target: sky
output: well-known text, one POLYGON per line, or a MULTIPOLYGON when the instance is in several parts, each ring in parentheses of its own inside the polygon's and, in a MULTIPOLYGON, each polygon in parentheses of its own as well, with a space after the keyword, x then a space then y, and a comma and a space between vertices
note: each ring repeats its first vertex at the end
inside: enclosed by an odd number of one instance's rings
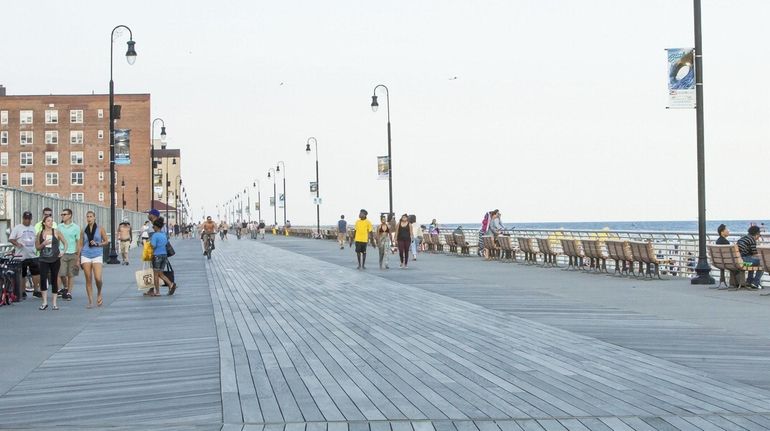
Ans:
MULTIPOLYGON (((420 222, 478 222, 487 210, 500 208, 507 222, 658 220, 693 220, 697 218, 696 126, 694 110, 667 110, 666 48, 694 46, 692 0, 527 0, 253 1, 138 1, 128 2, 42 0, 33 2, 3 2, 0 35, 0 82, 13 94, 57 94, 106 93, 109 76, 109 34, 116 24, 131 27, 139 56, 132 67, 122 58, 127 34, 115 40, 115 92, 152 94, 152 116, 165 119, 169 147, 182 150, 182 175, 194 216, 216 215, 217 207, 248 187, 252 206, 258 194, 251 185, 259 179, 263 220, 272 223, 272 179, 267 178, 268 169, 285 162, 287 217, 294 225, 315 224, 316 213, 308 183, 315 180, 315 157, 304 152, 308 137, 317 138, 320 172, 321 224, 334 224, 341 214, 354 219, 361 207, 374 214, 388 210, 388 181, 377 180, 377 157, 387 154, 386 101, 380 92, 378 113, 369 109, 374 86, 383 83, 390 89, 394 212, 416 214, 420 222)), ((770 112, 764 80, 770 69, 765 41, 770 8, 768 0, 702 1, 707 216, 711 219, 766 219, 770 208, 762 186, 770 134, 770 112)))

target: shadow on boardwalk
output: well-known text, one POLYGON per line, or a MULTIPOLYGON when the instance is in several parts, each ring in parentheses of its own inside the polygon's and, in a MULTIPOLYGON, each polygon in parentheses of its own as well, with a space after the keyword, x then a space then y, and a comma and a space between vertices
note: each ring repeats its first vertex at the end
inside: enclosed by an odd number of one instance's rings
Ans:
MULTIPOLYGON (((177 241, 174 261, 181 287, 175 297, 141 298, 132 287, 132 269, 119 272, 127 279, 118 297, 95 317, 74 330, 74 336, 0 397, 0 427, 63 425, 77 429, 116 426, 139 429, 209 429, 307 431, 477 431, 537 429, 768 429, 769 391, 725 376, 696 369, 627 345, 586 335, 621 319, 632 323, 627 326, 662 325, 709 335, 712 328, 650 315, 637 319, 638 312, 610 308, 606 302, 572 301, 569 296, 540 291, 530 281, 530 272, 545 270, 502 265, 484 268, 485 262, 426 255, 409 271, 393 270, 382 278, 377 270, 351 270, 351 254, 327 242, 271 238, 266 245, 247 240, 218 243, 212 262, 203 260, 196 241, 177 241), (601 317, 568 331, 570 307, 584 320, 591 314, 601 317), (501 281, 495 291, 480 288, 491 284, 469 282, 487 277, 501 281), (562 312, 552 311, 557 302, 562 312)), ((605 279, 618 287, 620 281, 601 276, 591 289, 601 289, 605 279)), ((579 274, 553 273, 567 281, 584 277, 579 274)), ((44 323, 56 325, 56 315, 48 314, 44 323)), ((4 310, 0 310, 0 322, 9 322, 4 310)))

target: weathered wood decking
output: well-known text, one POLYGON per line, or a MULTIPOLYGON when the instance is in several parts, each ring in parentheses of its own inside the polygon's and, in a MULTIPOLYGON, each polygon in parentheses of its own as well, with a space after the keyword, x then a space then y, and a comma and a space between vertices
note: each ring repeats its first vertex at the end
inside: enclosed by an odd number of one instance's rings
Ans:
MULTIPOLYGON (((219 244, 211 262, 205 262, 195 241, 177 241, 175 262, 181 287, 175 297, 142 298, 127 284, 121 295, 81 328, 73 338, 6 393, 0 395, 0 428, 65 425, 76 429, 121 426, 132 429, 208 429, 282 431, 486 431, 529 430, 770 429, 770 391, 746 381, 665 359, 666 336, 658 355, 649 352, 656 340, 617 342, 600 333, 603 327, 617 333, 616 320, 634 327, 672 328, 682 334, 689 333, 694 352, 682 349, 693 362, 700 351, 695 342, 700 333, 711 338, 711 328, 558 297, 539 296, 508 281, 508 290, 469 284, 473 272, 463 269, 443 281, 420 273, 420 266, 470 264, 499 278, 522 276, 517 266, 441 257, 423 259, 409 271, 394 269, 383 278, 371 257, 366 272, 350 268, 350 250, 336 250, 333 243, 271 238, 272 245, 234 239, 219 244), (571 313, 584 321, 591 314, 600 317, 568 331, 571 313), (311 256, 333 256, 323 261, 311 256)), ((751 342, 759 352, 769 349, 767 339, 736 333, 747 348, 751 342)), ((48 324, 56 324, 55 313, 40 317, 48 324)), ((0 308, 0 322, 9 322, 4 311, 0 308)))

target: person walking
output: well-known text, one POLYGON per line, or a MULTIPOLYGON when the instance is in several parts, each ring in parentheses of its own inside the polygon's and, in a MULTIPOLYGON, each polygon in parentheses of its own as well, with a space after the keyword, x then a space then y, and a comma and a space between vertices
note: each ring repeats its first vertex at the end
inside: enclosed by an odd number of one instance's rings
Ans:
POLYGON ((410 250, 413 258, 416 262, 418 252, 420 248, 423 235, 421 228, 417 222, 416 218, 417 217, 413 214, 408 216, 411 227, 411 236, 412 240, 410 244, 410 250))
POLYGON ((148 220, 146 220, 143 225, 141 229, 141 244, 139 245, 143 245, 145 242, 149 241, 150 233, 152 229, 151 222, 148 220))
POLYGON ((80 260, 85 277, 86 284, 87 308, 92 308, 93 304, 93 284, 96 283, 97 293, 96 305, 100 307, 103 305, 103 301, 102 290, 103 282, 102 278, 104 246, 108 244, 107 235, 104 227, 97 225, 94 211, 88 211, 86 215, 87 224, 82 235, 81 260, 80 260))
POLYGON ((59 310, 57 303, 59 278, 58 274, 61 262, 62 250, 60 247, 67 248, 67 243, 62 234, 58 230, 53 227, 54 222, 52 216, 45 216, 42 221, 42 228, 39 235, 36 236, 35 246, 40 255, 38 259, 40 268, 41 282, 40 288, 42 296, 42 303, 38 310, 42 311, 48 309, 48 293, 47 295, 49 276, 51 285, 52 297, 52 310, 59 310))
POLYGON ((392 234, 389 224, 387 222, 385 215, 381 215, 381 223, 378 227, 376 236, 379 253, 379 265, 380 269, 389 269, 389 256, 391 249, 391 245, 393 241, 392 234))
POLYGON ((341 215, 338 224, 338 228, 337 239, 341 250, 344 249, 344 245, 347 233, 347 222, 344 215, 341 215))
POLYGON ((169 286, 168 295, 173 295, 176 289, 177 285, 168 278, 163 272, 167 268, 168 258, 166 248, 168 241, 167 235, 162 230, 164 223, 163 218, 159 218, 153 222, 154 235, 152 235, 151 242, 153 251, 152 264, 154 279, 154 289, 144 295, 151 296, 160 296, 160 285, 159 283, 161 279, 169 286))
POLYGON ((123 219, 118 228, 118 232, 119 248, 122 261, 121 264, 126 266, 129 265, 129 260, 128 256, 133 236, 132 237, 131 225, 127 219, 123 219))
POLYGON ((72 301, 72 293, 75 277, 79 276, 80 264, 80 250, 82 246, 81 228, 73 222, 73 214, 71 209, 66 208, 61 211, 61 222, 58 226, 58 230, 64 236, 67 246, 61 259, 61 266, 59 272, 63 289, 62 290, 62 298, 68 301, 72 301))
POLYGON ((40 280, 37 251, 35 245, 35 239, 36 235, 35 228, 32 224, 32 213, 29 211, 25 211, 22 216, 22 222, 14 227, 9 237, 9 242, 15 246, 15 255, 22 257, 21 265, 22 277, 25 278, 30 274, 33 282, 33 296, 38 297, 42 297, 39 286, 40 280))
POLYGON ((373 227, 371 222, 367 218, 368 212, 364 209, 360 209, 359 218, 356 222, 353 234, 356 247, 356 255, 358 263, 357 269, 366 269, 365 266, 367 247, 372 235, 373 227))
POLYGON ((412 242, 412 227, 407 214, 403 214, 400 219, 399 223, 397 224, 396 237, 398 247, 400 262, 400 267, 404 269, 408 267, 409 255, 409 249, 412 242))

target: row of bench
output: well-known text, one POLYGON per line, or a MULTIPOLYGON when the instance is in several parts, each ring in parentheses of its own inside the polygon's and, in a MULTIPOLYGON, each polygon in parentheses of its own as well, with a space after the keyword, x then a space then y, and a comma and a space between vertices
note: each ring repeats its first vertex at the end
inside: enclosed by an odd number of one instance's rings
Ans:
MULTIPOLYGON (((542 256, 542 266, 557 266, 557 256, 564 255, 568 263, 567 269, 587 269, 599 272, 607 272, 607 260, 613 260, 615 264, 615 272, 624 275, 637 275, 635 268, 638 264, 638 275, 660 278, 660 261, 657 257, 651 242, 642 242, 616 239, 581 239, 561 238, 557 239, 522 237, 514 237, 503 235, 496 237, 482 236, 482 244, 486 260, 504 260, 517 261, 517 253, 522 254, 524 263, 539 264, 538 256, 542 256)), ((428 251, 439 252, 443 251, 444 244, 449 247, 449 253, 461 255, 470 255, 470 249, 477 247, 466 242, 464 234, 444 234, 442 243, 439 234, 427 234, 423 237, 428 251)))

